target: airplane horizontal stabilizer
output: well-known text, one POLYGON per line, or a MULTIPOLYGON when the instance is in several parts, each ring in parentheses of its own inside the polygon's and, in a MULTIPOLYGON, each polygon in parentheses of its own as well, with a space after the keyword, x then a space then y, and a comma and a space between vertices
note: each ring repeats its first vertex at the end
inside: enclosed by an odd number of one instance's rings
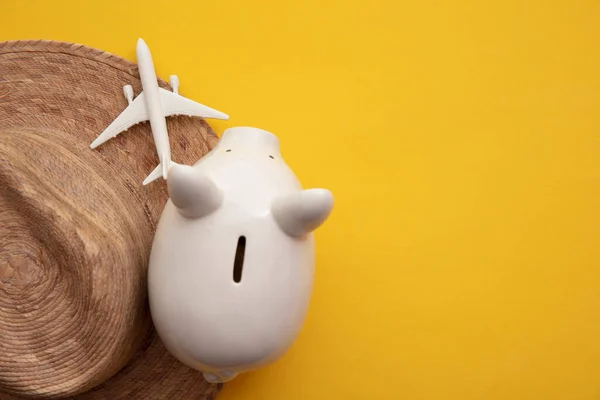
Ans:
POLYGON ((146 185, 150 183, 159 178, 163 177, 163 167, 161 162, 150 174, 149 174, 143 182, 143 185, 146 185))

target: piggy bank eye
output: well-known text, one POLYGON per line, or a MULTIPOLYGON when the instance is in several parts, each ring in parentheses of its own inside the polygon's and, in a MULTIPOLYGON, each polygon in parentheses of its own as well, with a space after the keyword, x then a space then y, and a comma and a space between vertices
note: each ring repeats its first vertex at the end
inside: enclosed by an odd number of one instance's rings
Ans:
POLYGON ((227 149, 226 152, 231 152, 231 149, 227 149))
POLYGON ((272 159, 273 159, 275 158, 271 155, 268 156, 272 159))

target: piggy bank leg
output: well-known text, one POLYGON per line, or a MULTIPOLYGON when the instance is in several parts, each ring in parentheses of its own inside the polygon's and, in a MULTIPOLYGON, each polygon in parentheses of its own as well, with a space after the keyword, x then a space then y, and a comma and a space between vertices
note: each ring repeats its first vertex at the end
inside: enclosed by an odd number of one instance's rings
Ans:
POLYGON ((216 373, 203 373, 205 380, 211 383, 222 383, 227 382, 235 378, 238 374, 238 373, 231 371, 220 371, 216 373))

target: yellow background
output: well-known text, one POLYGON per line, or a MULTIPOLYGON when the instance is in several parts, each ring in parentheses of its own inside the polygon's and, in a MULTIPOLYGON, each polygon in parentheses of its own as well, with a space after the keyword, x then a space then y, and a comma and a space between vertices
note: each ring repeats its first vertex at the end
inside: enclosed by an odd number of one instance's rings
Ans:
POLYGON ((600 22, 600 4, 597 0, 409 1, 264 0, 162 1, 158 0, 46 1, 3 0, 0 40, 40 38, 78 42, 135 60, 135 40, 143 36, 152 50, 159 75, 179 74, 182 94, 230 114, 229 122, 210 122, 219 134, 228 126, 251 125, 269 130, 280 136, 283 154, 306 187, 327 187, 335 194, 336 206, 330 220, 317 232, 317 274, 310 311, 302 332, 291 350, 273 366, 240 377, 226 386, 219 399, 275 400, 316 399, 489 400, 600 400, 600 22))

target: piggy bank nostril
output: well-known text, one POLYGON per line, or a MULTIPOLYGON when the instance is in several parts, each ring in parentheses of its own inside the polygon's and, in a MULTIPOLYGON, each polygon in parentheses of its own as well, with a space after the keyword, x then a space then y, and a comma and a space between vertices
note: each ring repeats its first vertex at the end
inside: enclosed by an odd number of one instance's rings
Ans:
POLYGON ((234 262, 233 276, 234 282, 238 283, 241 281, 245 252, 246 244, 246 240, 245 236, 240 236, 237 243, 236 252, 234 262))

